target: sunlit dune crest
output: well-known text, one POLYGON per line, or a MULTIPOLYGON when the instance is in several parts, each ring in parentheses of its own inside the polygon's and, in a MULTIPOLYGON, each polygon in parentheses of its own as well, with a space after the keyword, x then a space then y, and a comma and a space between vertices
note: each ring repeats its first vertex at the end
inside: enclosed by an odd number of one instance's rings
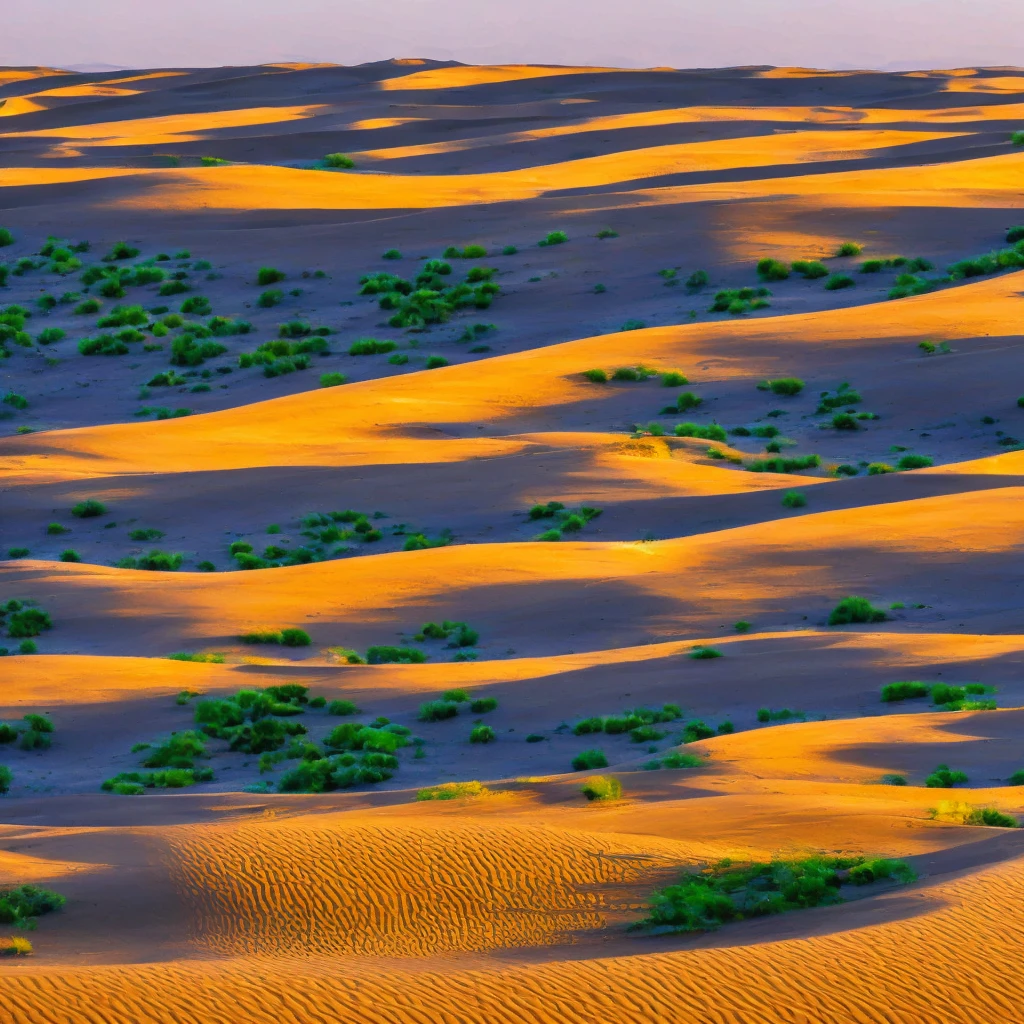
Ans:
POLYGON ((541 66, 519 65, 499 65, 495 66, 465 66, 436 68, 407 75, 383 80, 377 84, 383 91, 419 90, 460 88, 477 85, 492 84, 570 75, 611 73, 617 69, 596 67, 541 66))

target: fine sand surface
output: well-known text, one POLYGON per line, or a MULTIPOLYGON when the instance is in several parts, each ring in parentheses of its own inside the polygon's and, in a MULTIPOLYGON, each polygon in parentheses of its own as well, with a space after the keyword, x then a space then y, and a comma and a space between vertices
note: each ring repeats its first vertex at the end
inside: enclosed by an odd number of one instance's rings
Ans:
MULTIPOLYGON (((949 266, 1005 247, 1007 229, 1024 222, 1024 150, 1009 141, 1024 125, 1024 71, 1009 68, 876 73, 764 67, 697 71, 470 65, 408 59, 353 67, 299 64, 78 74, 48 68, 0 68, 0 226, 12 231, 0 304, 30 310, 23 332, 0 330, 0 604, 29 600, 52 617, 28 654, 0 623, 0 721, 45 713, 56 727, 47 750, 0 745, 14 782, 0 801, 0 887, 38 883, 68 897, 30 933, 33 955, 0 959, 3 1020, 18 1024, 650 1024, 1002 1024, 1022 1018, 1024 831, 936 820, 931 811, 945 798, 1024 819, 1024 663, 1024 270, 949 278, 949 266), (276 791, 295 758, 273 763, 210 739, 210 782, 130 796, 101 791, 103 780, 140 769, 152 746, 195 726, 195 701, 291 682, 412 731, 389 780, 321 794, 276 791), (654 891, 718 860, 760 861, 816 855, 903 858, 917 882, 843 888, 844 902, 687 934, 637 931, 654 891), (448 248, 473 244, 488 255, 450 258, 446 285, 488 267, 499 294, 423 330, 395 327, 359 278, 388 272, 410 280, 448 248), (209 300, 183 319, 247 321, 200 362, 173 362, 184 326, 152 327, 199 296, 209 300), (881 687, 902 680, 983 686, 996 709, 943 710, 924 698, 883 704, 881 687), (655 738, 573 732, 577 721, 671 704, 682 710, 655 738), (161 283, 129 284, 119 299, 81 281, 85 269, 146 262, 184 281, 182 293, 160 296, 161 283), (275 373, 242 359, 296 320, 295 340, 324 336, 312 353, 275 373), (123 330, 96 322, 120 303, 146 310, 121 355, 83 355, 78 341, 123 330), (824 278, 759 281, 759 259, 816 260, 853 285, 827 290, 824 278), (422 722, 417 708, 456 687, 498 708, 422 722), (924 259, 928 291, 890 299, 903 265, 862 273, 863 261, 924 259), (554 540, 537 539, 566 516, 529 517, 545 502, 601 510, 554 540), (848 594, 868 598, 885 620, 830 626, 830 611, 848 594), (767 286, 764 308, 712 312, 716 292, 767 286), (375 644, 419 650, 422 664, 349 664, 375 644), (39 253, 47 238, 91 244, 63 274, 39 253), (422 788, 475 780, 487 791, 447 802, 417 800, 422 788), (417 633, 447 619, 479 633, 464 649, 417 633), (594 773, 620 780, 622 800, 587 802, 580 783, 594 773), (309 646, 242 643, 244 633, 305 629, 309 646), (753 473, 754 459, 818 455, 817 465, 753 473), (941 763, 969 776, 951 791, 924 785, 941 763), (658 374, 601 383, 584 372, 639 367, 658 374), (179 557, 176 572, 136 567, 154 548, 179 557), (598 747, 609 767, 576 773, 572 759, 598 747), (761 382, 794 376, 806 384, 798 395, 775 394, 761 382), (653 768, 674 751, 700 756, 698 768, 653 768), (675 436, 685 422, 725 428, 725 437, 675 436), (388 352, 349 354, 365 337, 394 343, 388 352), (683 726, 696 719, 716 735, 685 744, 683 726), (250 545, 257 567, 244 572, 230 545, 250 545), (118 241, 140 250, 131 259, 102 261, 118 241), (326 153, 349 154, 353 169, 323 169, 326 153), (493 727, 493 743, 469 743, 476 722, 493 727), (70 509, 90 499, 107 511, 80 519, 70 509), (904 456, 925 456, 931 465, 896 472, 904 456), (258 284, 261 266, 283 271, 280 283, 258 284)), ((295 718, 318 745, 343 718, 311 706, 295 718)))

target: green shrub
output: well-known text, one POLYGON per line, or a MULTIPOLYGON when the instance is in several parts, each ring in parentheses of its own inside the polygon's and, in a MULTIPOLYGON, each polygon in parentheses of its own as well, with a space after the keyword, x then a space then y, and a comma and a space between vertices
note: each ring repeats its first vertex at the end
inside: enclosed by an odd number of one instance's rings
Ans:
POLYGON ((106 514, 108 510, 107 506, 94 499, 88 499, 73 506, 70 513, 77 518, 86 518, 97 517, 106 514))
POLYGON ((566 233, 562 231, 551 231, 537 244, 541 247, 562 244, 568 241, 566 233))
POLYGON ((884 774, 881 778, 881 783, 886 785, 899 786, 906 786, 908 783, 905 775, 889 773, 890 774, 884 774))
POLYGON ((121 241, 114 244, 106 255, 102 259, 106 262, 120 261, 137 257, 140 251, 138 248, 132 246, 125 242, 121 241))
POLYGON ((846 241, 840 244, 836 252, 836 257, 848 257, 860 255, 862 251, 862 246, 858 243, 846 241))
POLYGON ((442 800, 449 800, 466 797, 474 797, 488 795, 490 791, 478 781, 469 781, 465 782, 450 782, 418 790, 416 796, 417 801, 442 800))
POLYGON ((679 883, 653 892, 649 902, 649 915, 640 925, 684 933, 711 931, 730 921, 843 902, 839 891, 845 880, 857 886, 885 880, 906 884, 916 879, 916 874, 905 862, 859 857, 813 857, 799 860, 777 860, 770 863, 737 863, 727 859, 694 873, 685 873, 679 883))
POLYGON ((29 884, 0 887, 0 923, 30 928, 34 926, 34 918, 59 910, 65 905, 66 898, 59 893, 29 884))
POLYGON ((438 355, 429 355, 425 364, 426 369, 440 368, 449 365, 448 361, 445 357, 438 355))
POLYGON ((183 302, 180 308, 180 312, 184 314, 192 314, 200 316, 209 316, 213 310, 209 299, 203 296, 191 296, 183 302))
POLYGON ((207 756, 206 739, 200 732, 186 731, 172 734, 166 742, 152 749, 143 762, 143 766, 149 768, 165 768, 192 769, 196 759, 207 756))
MULTIPOLYGON (((933 289, 934 283, 911 274, 903 274, 898 277, 895 286, 888 292, 888 298, 894 300, 927 293, 933 289)), ((958 267, 955 271, 963 276, 972 276, 966 272, 966 268, 958 267)))
POLYGON ((806 713, 786 708, 779 709, 761 708, 757 712, 757 721, 761 723, 766 723, 776 721, 788 721, 794 718, 806 719, 806 713))
POLYGON ((360 713, 360 710, 353 701, 346 699, 335 699, 328 702, 326 706, 326 713, 333 716, 348 716, 360 713))
POLYGON ((486 698, 478 698, 472 701, 470 705, 471 712, 478 714, 488 713, 495 710, 498 706, 498 702, 496 698, 488 697, 486 698))
POLYGON ((968 782, 968 776, 962 771, 950 770, 947 764, 941 764, 926 778, 925 785, 929 788, 951 788, 957 784, 968 782))
POLYGON ((782 506, 788 508, 801 508, 807 506, 807 501, 806 497, 802 492, 789 490, 785 492, 782 499, 782 506))
POLYGON ((894 467, 888 464, 880 462, 869 463, 867 470, 867 475, 882 475, 894 472, 894 467))
POLYGON ((64 549, 59 556, 59 560, 63 562, 76 563, 80 563, 82 560, 80 555, 75 549, 64 549))
POLYGON ((581 752, 572 759, 572 768, 576 771, 590 770, 598 768, 603 768, 608 766, 608 762, 607 757, 604 752, 598 749, 590 749, 581 752))
POLYGON ((607 372, 603 369, 595 368, 589 370, 583 371, 582 375, 587 379, 593 383, 606 383, 609 379, 607 372))
POLYGON ((257 284, 261 287, 265 287, 279 282, 285 280, 287 275, 282 271, 275 268, 267 267, 262 267, 258 270, 257 277, 257 284))
POLYGON ((1011 786, 1019 786, 1024 785, 1024 770, 1016 770, 1007 780, 1007 784, 1011 786))
POLYGON ((701 425, 690 422, 676 424, 674 431, 676 437, 691 437, 719 441, 727 441, 726 431, 718 424, 701 425))
POLYGON ((445 700, 433 700, 420 705, 417 718, 421 721, 433 722, 445 720, 457 716, 459 712, 458 703, 445 700))
POLYGON ((283 299, 283 292, 278 289, 269 289, 261 293, 257 300, 257 305, 261 308, 271 308, 281 303, 283 299))
POLYGON ((730 289, 719 291, 715 296, 709 312, 727 312, 733 315, 743 315, 749 312, 768 307, 767 297, 772 294, 766 287, 752 288, 730 289))
POLYGON ((847 274, 834 274, 829 277, 824 286, 826 290, 839 290, 855 286, 855 282, 854 278, 847 274))
POLYGON ((496 734, 494 729, 490 726, 481 724, 473 727, 470 734, 469 743, 485 744, 490 743, 496 740, 496 734))
POLYGON ((1010 828, 1020 827, 1018 820, 993 808, 980 808, 958 801, 943 801, 929 812, 934 820, 964 825, 1010 828))
POLYGON ((779 261, 769 258, 764 258, 757 262, 757 272, 762 281, 780 281, 788 279, 790 275, 790 270, 787 265, 779 261))
POLYGON ((933 460, 926 456, 914 454, 902 456, 897 464, 897 469, 901 471, 914 470, 929 467, 933 465, 933 460))
POLYGON ((765 380, 757 385, 758 389, 770 391, 775 395, 786 396, 794 396, 800 393, 805 386, 805 382, 799 378, 791 377, 769 380, 765 380))
POLYGON ((352 356, 382 354, 394 351, 397 347, 396 343, 392 341, 384 341, 371 338, 361 338, 351 344, 348 354, 352 356))
POLYGON ((47 525, 46 532, 49 535, 60 535, 71 531, 70 529, 56 522, 53 522, 47 525))
POLYGON ((319 379, 320 386, 323 388, 333 387, 346 384, 348 379, 345 375, 339 372, 329 372, 321 375, 319 379))
POLYGON ((702 720, 690 720, 684 727, 681 739, 683 743, 687 744, 710 738, 715 735, 715 731, 711 728, 702 720))
POLYGON ((820 466, 820 457, 814 453, 810 455, 789 457, 777 456, 750 460, 745 464, 748 471, 757 472, 793 473, 820 466))
POLYGON ((855 623, 873 623, 886 621, 888 617, 884 610, 873 607, 867 599, 854 596, 849 596, 840 600, 829 616, 828 625, 839 625, 855 623))
POLYGON ((0 247, 5 247, 14 244, 15 238, 12 232, 7 227, 0 227, 0 247))
POLYGON ((901 681, 883 685, 881 692, 881 702, 894 702, 925 697, 929 694, 929 684, 918 681, 901 681))
POLYGON ((426 656, 423 652, 415 649, 386 645, 376 645, 367 648, 367 663, 372 664, 385 664, 392 663, 409 664, 425 662, 426 656))
POLYGON ((325 155, 321 160, 323 167, 333 169, 351 169, 355 167, 355 163, 352 158, 342 153, 333 153, 325 155))
POLYGON ((59 328, 55 327, 43 329, 37 337, 39 344, 43 345, 47 345, 59 342, 66 336, 66 332, 59 328))
POLYGON ((612 801, 621 799, 623 790, 619 779, 609 776, 593 776, 585 782, 579 791, 590 801, 612 801))
POLYGON ((714 648, 705 646, 699 646, 692 649, 688 656, 692 659, 699 660, 707 660, 722 657, 722 652, 714 648))
POLYGON ((4 396, 1 401, 5 404, 9 405, 18 410, 24 410, 29 404, 27 399, 22 395, 12 392, 7 392, 4 396))
POLYGON ((828 276, 830 271, 819 261, 795 261, 792 265, 793 272, 798 273, 806 279, 813 280, 828 276))

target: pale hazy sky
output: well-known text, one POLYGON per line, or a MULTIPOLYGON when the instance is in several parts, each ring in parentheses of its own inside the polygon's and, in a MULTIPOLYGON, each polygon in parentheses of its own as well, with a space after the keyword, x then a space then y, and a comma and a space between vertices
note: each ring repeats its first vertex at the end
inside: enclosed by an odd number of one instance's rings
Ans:
POLYGON ((760 64, 883 68, 946 67, 986 64, 1024 65, 1024 0, 283 0, 174 0, 170 4, 137 0, 0 0, 0 65, 66 65, 100 63, 137 67, 248 64, 287 60, 314 60, 350 64, 399 56, 417 56, 477 63, 516 62, 694 67, 760 64))

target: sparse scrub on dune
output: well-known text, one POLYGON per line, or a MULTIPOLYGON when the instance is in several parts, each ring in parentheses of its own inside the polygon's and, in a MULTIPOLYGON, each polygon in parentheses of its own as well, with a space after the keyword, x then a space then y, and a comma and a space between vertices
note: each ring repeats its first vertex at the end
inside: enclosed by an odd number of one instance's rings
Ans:
POLYGON ((7 956, 23 956, 32 954, 33 948, 31 941, 22 936, 10 936, 0 940, 0 955, 7 956))
POLYGON ((422 663, 426 661, 426 656, 422 651, 415 649, 389 645, 376 645, 368 647, 366 658, 368 664, 407 664, 422 663))
POLYGON ((557 230, 548 233, 543 239, 538 242, 539 247, 550 246, 562 244, 568 241, 568 235, 563 231, 557 230))
POLYGON ((481 724, 473 727, 470 734, 469 742, 476 744, 486 744, 496 741, 496 735, 495 730, 490 726, 481 724))
POLYGON ((769 457, 752 459, 745 463, 746 470, 753 472, 792 473, 819 467, 821 463, 820 457, 815 454, 802 456, 784 457, 780 455, 769 457))
POLYGON ((868 464, 866 471, 868 476, 877 475, 884 475, 895 471, 894 467, 886 463, 880 462, 874 462, 868 464))
POLYGON ((459 713, 458 702, 441 699, 426 702, 421 705, 418 712, 419 721, 432 722, 441 721, 456 717, 459 713))
POLYGON ((670 371, 662 371, 660 375, 662 386, 667 387, 677 387, 689 384, 689 380, 681 371, 672 370, 670 371))
POLYGON ((769 258, 764 258, 757 262, 757 272, 762 281, 780 281, 788 279, 790 275, 790 268, 785 264, 777 260, 769 258))
POLYGON ((487 697, 489 698, 478 698, 471 701, 470 706, 471 712, 475 714, 481 714, 490 712, 496 710, 498 706, 498 702, 496 698, 487 697))
POLYGON ((351 344, 348 354, 352 356, 382 354, 394 351, 397 347, 395 342, 388 340, 380 340, 372 338, 362 338, 357 340, 351 344))
POLYGON ((930 684, 918 681, 899 681, 882 686, 881 697, 882 702, 896 702, 911 699, 922 698, 928 696, 930 691, 930 684))
POLYGON ((1024 241, 1024 225, 1010 227, 1007 231, 1005 239, 1006 242, 1012 244, 1017 242, 1024 241))
POLYGON ((118 568, 173 572, 179 569, 184 560, 184 556, 179 553, 173 553, 155 549, 147 553, 139 556, 127 556, 119 560, 116 564, 118 568))
POLYGON ((580 791, 588 801, 596 801, 601 802, 618 800, 622 798, 623 789, 620 780, 611 776, 595 776, 588 779, 581 788, 580 791))
POLYGON ((34 919, 61 909, 66 904, 66 898, 57 892, 29 884, 17 886, 7 886, 0 888, 0 923, 31 928, 35 925, 34 919))
POLYGON ((793 710, 788 708, 775 709, 765 708, 759 708, 756 715, 758 723, 765 723, 783 721, 789 721, 795 718, 806 720, 806 712, 793 710))
POLYGON ((805 383, 802 379, 794 377, 781 378, 764 380, 757 385, 758 390, 769 391, 775 395, 791 397, 799 394, 805 388, 805 383))
POLYGON ((573 758, 571 763, 574 770, 581 771, 607 767, 609 762, 604 752, 598 749, 590 749, 581 752, 573 758))
POLYGON ((14 777, 10 768, 5 765, 0 765, 0 795, 6 795, 9 791, 14 777))
POLYGON ((311 645, 312 641, 308 633, 301 629, 290 627, 280 630, 256 631, 241 635, 239 639, 242 643, 251 644, 278 644, 294 647, 307 646, 311 645))
POLYGON ((139 249, 128 244, 127 242, 122 241, 114 244, 106 255, 102 258, 104 262, 109 262, 120 261, 137 257, 141 253, 139 249))
POLYGON ((264 308, 271 308, 280 304, 283 300, 283 292, 278 289, 268 289, 261 293, 257 300, 257 306, 264 308))
POLYGON ((933 460, 929 457, 917 454, 909 454, 901 457, 897 464, 897 469, 901 471, 915 470, 929 467, 933 465, 933 460))
POLYGON ((178 661, 200 663, 223 664, 225 660, 223 655, 215 653, 203 653, 175 652, 168 655, 168 659, 178 661))
POLYGON ((334 387, 346 384, 348 379, 345 375, 339 372, 329 372, 320 375, 319 383, 322 388, 334 387))
POLYGON ((906 885, 916 879, 916 873, 903 861, 857 857, 833 857, 815 856, 800 860, 776 860, 770 863, 737 863, 727 859, 684 875, 679 883, 654 892, 649 901, 649 916, 636 926, 683 933, 711 931, 728 922, 843 902, 840 890, 845 883, 860 886, 886 880, 906 885))
POLYGON ((681 737, 681 742, 687 744, 711 738, 715 735, 715 731, 702 720, 690 720, 684 727, 681 737))
POLYGON ((937 807, 930 810, 930 817, 937 821, 963 825, 1008 828, 1017 828, 1021 826, 1017 819, 993 808, 977 807, 964 802, 947 800, 939 803, 937 807))
POLYGON ((855 596, 848 596, 840 600, 829 616, 828 625, 842 625, 856 623, 874 623, 886 621, 888 617, 884 610, 873 607, 867 599, 855 596))
POLYGON ((89 518, 101 516, 107 513, 108 509, 104 504, 95 499, 88 499, 73 506, 70 513, 77 518, 89 518))
POLYGON ((783 496, 782 503, 783 507, 790 508, 802 508, 807 505, 807 501, 806 497, 802 492, 796 491, 786 491, 783 496))
POLYGON ((179 768, 170 768, 152 772, 125 772, 105 780, 101 784, 100 790, 118 795, 142 795, 146 789, 178 789, 187 788, 202 782, 213 781, 213 771, 208 766, 193 769, 179 768))
POLYGON ((829 276, 829 272, 826 266, 819 261, 814 260, 810 261, 801 260, 793 262, 792 267, 793 272, 799 274, 806 279, 811 280, 829 276))
POLYGON ((847 241, 839 245, 836 252, 836 257, 850 257, 860 255, 864 248, 859 243, 847 241))
POLYGON ((282 271, 276 268, 268 267, 261 267, 257 273, 257 285, 261 287, 265 287, 279 282, 285 280, 287 275, 282 271))
POLYGON ((725 429, 718 424, 703 425, 690 422, 676 424, 673 433, 678 437, 690 437, 725 442, 727 438, 725 429))
POLYGON ((36 607, 27 607, 21 602, 13 600, 7 602, 0 614, 0 618, 6 621, 9 636, 14 639, 31 638, 38 636, 52 628, 52 619, 48 612, 36 607))
POLYGON ((418 790, 416 796, 417 801, 424 801, 439 800, 443 801, 469 797, 485 796, 489 794, 490 790, 478 781, 467 781, 465 782, 450 782, 418 790))
POLYGON ((671 752, 663 757, 647 762, 642 766, 644 770, 651 770, 668 769, 672 770, 687 769, 702 767, 705 763, 705 759, 698 755, 689 754, 678 752, 671 752))
POLYGON ((12 232, 7 227, 0 227, 0 247, 6 247, 14 244, 15 238, 12 232))
POLYGON ((738 316, 767 307, 771 304, 767 300, 771 293, 766 287, 753 288, 745 287, 738 289, 726 289, 715 294, 712 306, 708 308, 710 312, 724 312, 738 316))
POLYGON ((721 651, 712 647, 704 646, 699 646, 692 649, 688 656, 692 659, 699 660, 706 660, 715 659, 723 656, 721 651))
POLYGON ((856 283, 853 277, 847 274, 834 274, 829 277, 824 286, 826 290, 831 291, 854 287, 856 283))
POLYGON ((357 705, 353 701, 346 699, 334 699, 326 703, 326 713, 329 715, 343 717, 359 714, 360 710, 357 705))
POLYGON ((321 163, 324 168, 335 169, 352 169, 356 166, 353 159, 347 155, 342 153, 332 153, 326 155, 322 158, 321 163))
POLYGON ((941 764, 924 780, 927 788, 951 788, 955 785, 968 782, 968 776, 963 771, 951 770, 947 764, 941 764))

